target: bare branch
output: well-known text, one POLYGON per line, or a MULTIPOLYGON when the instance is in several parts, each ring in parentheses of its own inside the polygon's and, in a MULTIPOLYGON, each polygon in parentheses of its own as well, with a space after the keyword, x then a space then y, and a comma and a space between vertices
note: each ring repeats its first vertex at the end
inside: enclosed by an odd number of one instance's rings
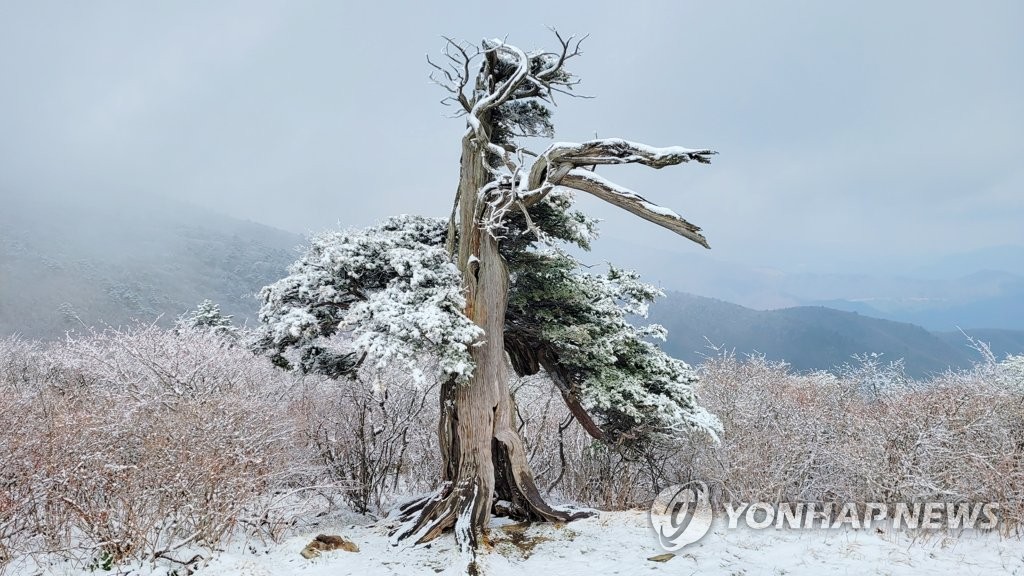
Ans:
POLYGON ((514 99, 523 99, 537 97, 555 104, 554 93, 561 93, 571 97, 592 98, 589 96, 579 95, 572 92, 572 87, 580 82, 567 73, 559 74, 564 72, 564 65, 566 61, 581 54, 580 45, 587 35, 573 43, 575 36, 571 36, 567 39, 563 38, 556 29, 549 27, 559 41, 561 48, 559 52, 545 52, 530 54, 531 59, 541 58, 550 56, 554 58, 554 63, 539 72, 529 75, 524 82, 527 87, 521 87, 514 95, 514 99))
POLYGON ((456 236, 458 225, 456 218, 460 199, 460 194, 457 188, 447 227, 446 249, 450 257, 454 259, 456 251, 456 236))
MULTIPOLYGON (((535 158, 539 156, 536 152, 534 152, 526 148, 517 145, 505 144, 502 146, 504 150, 510 153, 526 155, 530 156, 535 158)), ((519 136, 525 136, 524 134, 519 136)))
POLYGON ((471 54, 459 43, 448 37, 443 37, 446 43, 442 53, 449 61, 444 67, 432 61, 428 54, 427 62, 435 71, 428 76, 430 80, 452 94, 441 101, 445 106, 456 101, 462 107, 465 112, 471 112, 472 104, 465 94, 465 88, 469 81, 470 75, 469 69, 471 61, 479 55, 479 48, 475 53, 471 54), (444 78, 440 78, 435 74, 442 74, 444 78))
POLYGON ((690 149, 676 146, 659 148, 615 138, 593 140, 579 144, 555 144, 546 152, 552 160, 579 165, 638 163, 649 167, 658 168, 694 161, 706 164, 710 163, 710 157, 718 153, 709 149, 690 149))
MULTIPOLYGON (((578 82, 572 82, 562 84, 570 88, 569 90, 562 89, 552 86, 548 87, 549 91, 553 93, 556 92, 573 98, 586 99, 594 99, 595 96, 584 94, 579 94, 570 90, 572 86, 578 84, 578 82)), ((552 103, 554 103, 553 98, 552 99, 552 103)))
POLYGON ((470 73, 469 69, 471 61, 479 55, 479 49, 475 50, 474 54, 470 55, 464 47, 459 43, 448 37, 444 37, 447 43, 445 51, 446 56, 456 64, 461 63, 461 68, 456 75, 460 80, 458 95, 458 99, 460 103, 467 112, 471 111, 472 105, 465 95, 464 89, 470 78, 470 73), (459 53, 458 57, 453 56, 448 49, 448 47, 454 47, 459 53))
POLYGON ((526 229, 534 234, 538 241, 544 242, 546 244, 550 244, 546 237, 546 236, 540 228, 536 226, 531 217, 525 203, 517 196, 515 196, 515 203, 519 208, 524 217, 526 229))
MULTIPOLYGON (((528 180, 518 182, 518 202, 523 210, 541 200, 557 185, 589 193, 660 226, 664 227, 709 249, 708 241, 700 232, 700 228, 684 219, 673 211, 653 203, 633 191, 610 182, 593 172, 595 165, 635 163, 657 168, 693 161, 707 163, 716 152, 706 149, 697 150, 678 147, 657 148, 619 139, 597 139, 581 144, 555 144, 533 163, 528 180)), ((511 162, 506 152, 506 163, 511 162)))
POLYGON ((506 230, 506 216, 513 206, 518 203, 512 184, 512 175, 502 175, 499 179, 492 181, 480 189, 474 219, 480 229, 485 231, 493 238, 499 241, 504 238, 502 232, 506 230))
POLYGON ((632 191, 614 184, 595 173, 581 168, 577 168, 569 171, 560 181, 559 185, 589 193, 651 222, 668 229, 705 247, 710 248, 705 237, 700 232, 700 228, 687 221, 673 211, 650 202, 641 196, 632 191))
POLYGON ((561 51, 555 64, 548 69, 541 72, 536 75, 538 79, 544 80, 551 77, 560 70, 561 70, 567 60, 582 54, 580 47, 583 41, 589 37, 589 33, 576 41, 574 48, 571 44, 575 38, 574 34, 565 40, 554 27, 548 27, 555 35, 561 45, 561 51))

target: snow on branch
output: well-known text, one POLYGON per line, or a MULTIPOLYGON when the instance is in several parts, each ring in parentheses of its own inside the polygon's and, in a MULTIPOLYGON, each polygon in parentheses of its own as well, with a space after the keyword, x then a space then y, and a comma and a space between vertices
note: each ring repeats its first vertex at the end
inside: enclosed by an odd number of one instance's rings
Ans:
POLYGON ((668 166, 694 161, 707 164, 716 152, 709 149, 691 149, 680 147, 654 147, 617 138, 610 138, 579 143, 554 143, 534 162, 520 195, 529 206, 546 196, 554 186, 563 186, 589 193, 685 237, 707 248, 708 244, 700 229, 671 210, 650 202, 634 192, 611 182, 594 173, 593 166, 600 165, 635 163, 658 169, 668 166), (592 167, 588 171, 583 166, 592 167))
POLYGON ((634 319, 646 316, 648 304, 663 293, 641 281, 636 273, 611 267, 605 275, 580 271, 574 258, 554 251, 539 251, 531 255, 527 265, 518 266, 510 292, 505 346, 518 374, 533 374, 543 367, 553 379, 570 411, 592 437, 617 442, 632 442, 652 435, 675 436, 692 431, 704 432, 714 439, 721 431, 721 423, 701 406, 693 389, 698 380, 696 372, 684 362, 667 356, 652 340, 664 340, 666 332, 662 326, 637 324, 634 319))
POLYGON ((466 113, 473 108, 463 91, 470 78, 469 66, 473 59, 480 54, 479 48, 475 50, 448 37, 444 37, 446 43, 443 53, 447 62, 442 66, 432 61, 428 54, 427 59, 428 64, 436 70, 429 75, 430 80, 452 94, 441 101, 445 105, 458 102, 466 113), (438 74, 443 75, 442 79, 438 74))
POLYGON ((641 196, 626 188, 617 185, 588 170, 577 168, 569 171, 561 180, 559 185, 586 192, 632 213, 646 220, 668 229, 709 249, 706 238, 700 233, 700 228, 684 219, 673 211, 650 202, 641 196))
POLYGON ((538 99, 553 103, 556 92, 574 96, 572 90, 579 80, 564 68, 567 61, 582 54, 581 44, 588 37, 564 36, 552 28, 560 48, 555 52, 535 51, 528 54, 500 39, 483 40, 478 48, 445 36, 445 46, 442 51, 443 59, 436 62, 427 55, 427 62, 433 69, 428 78, 451 94, 442 100, 444 105, 458 104, 461 109, 457 115, 468 114, 471 127, 475 130, 482 115, 495 108, 519 100, 538 99), (485 58, 475 85, 471 81, 472 62, 481 57, 485 58))
POLYGON ((548 157, 558 161, 579 165, 637 163, 656 168, 694 161, 707 164, 716 152, 708 149, 690 149, 677 146, 660 148, 616 138, 587 141, 581 144, 569 143, 555 143, 547 151, 548 157))
POLYGON ((481 330, 462 313, 465 303, 459 272, 444 249, 445 223, 441 220, 406 215, 388 219, 381 225, 364 230, 326 233, 313 238, 309 250, 288 270, 290 275, 261 290, 262 348, 282 350, 291 348, 298 349, 313 362, 321 338, 329 338, 340 332, 350 332, 352 349, 357 357, 369 357, 379 369, 398 362, 415 373, 420 356, 425 352, 437 357, 442 374, 468 378, 474 367, 468 348, 482 336, 481 330))
MULTIPOLYGON (((513 71, 502 79, 494 86, 488 87, 487 93, 474 104, 471 114, 478 118, 488 110, 509 100, 529 74, 530 70, 528 57, 522 50, 497 39, 483 42, 491 68, 496 68, 502 65, 513 67, 513 71)), ((492 74, 491 79, 496 75, 492 74)))

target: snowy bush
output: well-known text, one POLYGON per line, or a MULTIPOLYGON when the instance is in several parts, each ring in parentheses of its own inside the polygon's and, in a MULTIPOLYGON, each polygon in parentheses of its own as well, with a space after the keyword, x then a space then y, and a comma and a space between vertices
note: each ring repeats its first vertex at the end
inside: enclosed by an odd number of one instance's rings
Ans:
POLYGON ((419 385, 410 377, 391 372, 364 371, 355 378, 342 381, 316 376, 304 376, 297 385, 296 414, 304 443, 311 446, 329 478, 352 487, 343 494, 350 507, 358 513, 380 513, 403 494, 423 492, 436 488, 438 481, 439 454, 436 448, 436 428, 430 425, 438 419, 437 385, 419 385))
POLYGON ((206 330, 163 331, 153 326, 124 331, 110 331, 50 346, 40 355, 37 346, 8 341, 0 345, 0 403, 0 425, 13 432, 0 437, 0 521, 0 550, 57 551, 85 563, 97 558, 118 562, 127 559, 174 557, 177 550, 214 549, 239 528, 268 530, 281 512, 267 507, 274 494, 312 484, 319 473, 312 453, 302 446, 289 413, 288 387, 280 382, 281 374, 243 349, 206 330))
MULTIPOLYGON (((435 428, 439 409, 435 385, 417 382, 404 371, 367 369, 344 381, 280 371, 234 342, 206 330, 142 328, 44 345, 13 339, 0 340, 0 426, 7 432, 0 439, 0 560, 53 550, 84 565, 130 559, 183 558, 218 547, 240 531, 279 538, 308 511, 343 502, 356 511, 380 515, 402 497, 435 489, 440 462, 435 428)), ((794 374, 784 363, 724 354, 704 361, 697 390, 704 406, 720 416, 723 429, 717 444, 702 436, 661 437, 643 445, 592 439, 575 420, 544 372, 512 381, 516 418, 539 489, 565 500, 612 510, 646 505, 663 487, 696 479, 710 484, 716 501, 890 502, 909 501, 997 502, 1008 528, 1024 522, 1024 395, 1020 387, 1019 356, 918 382, 906 378, 899 365, 864 356, 837 373, 794 374)))
POLYGON ((525 378, 514 387, 529 456, 540 485, 569 500, 613 509, 643 506, 664 487, 693 480, 707 482, 716 501, 819 502, 823 503, 924 501, 999 502, 1001 517, 1009 528, 1024 523, 1024 394, 1006 383, 1014 381, 1015 357, 998 363, 998 372, 983 363, 974 369, 944 374, 922 383, 907 378, 900 363, 864 355, 833 373, 796 374, 785 364, 756 356, 743 359, 725 353, 704 361, 697 390, 705 407, 721 417, 723 431, 718 445, 699 437, 663 439, 641 449, 591 440, 547 386, 525 378))
POLYGON ((1024 355, 1018 355, 1014 356, 1010 356, 1000 363, 1000 380, 1007 388, 1016 393, 1024 395, 1024 355))
POLYGON ((907 379, 898 363, 886 365, 870 362, 842 371, 838 377, 828 373, 793 374, 782 364, 755 357, 742 362, 727 354, 704 363, 699 391, 709 409, 723 416, 723 441, 721 447, 695 447, 692 476, 715 486, 722 500, 842 503, 936 501, 965 502, 1000 502, 1003 519, 1009 527, 1024 522, 1024 406, 1021 395, 1006 389, 983 364, 972 370, 943 374, 923 383, 907 379))

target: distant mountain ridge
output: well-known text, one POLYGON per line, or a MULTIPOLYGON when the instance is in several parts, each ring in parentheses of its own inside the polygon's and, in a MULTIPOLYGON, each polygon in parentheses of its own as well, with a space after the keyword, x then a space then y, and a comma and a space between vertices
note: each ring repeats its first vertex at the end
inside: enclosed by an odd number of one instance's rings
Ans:
POLYGON ((28 338, 57 338, 69 330, 81 330, 88 326, 123 325, 135 320, 168 324, 206 298, 216 301, 225 313, 233 315, 239 324, 254 322, 258 304, 253 295, 261 287, 285 275, 287 266, 297 258, 296 248, 305 241, 302 237, 266 226, 214 214, 198 208, 170 201, 143 201, 130 197, 104 198, 101 202, 72 197, 0 198, 0 336, 16 333, 28 338))
MULTIPOLYGON (((69 330, 83 330, 86 326, 123 325, 136 320, 168 324, 207 297, 216 302, 240 324, 256 322, 257 302, 253 295, 263 286, 283 277, 305 241, 303 237, 256 223, 234 219, 181 203, 118 197, 98 201, 72 197, 0 198, 0 337, 16 333, 31 338, 60 338, 69 330)), ((651 319, 670 329, 666 350, 693 363, 708 351, 708 341, 744 353, 758 352, 790 362, 796 369, 829 369, 850 361, 854 354, 878 352, 890 359, 904 358, 908 372, 918 376, 968 364, 979 358, 963 334, 950 328, 934 333, 915 325, 876 318, 887 313, 868 302, 836 300, 831 307, 799 306, 761 311, 718 300, 674 291, 651 307, 651 319), (832 309, 847 306, 855 311, 832 309)), ((966 332, 990 343, 996 355, 1024 352, 1024 331, 981 329, 966 332)), ((1017 277, 1000 272, 977 275, 972 284, 979 294, 992 293, 1001 299, 1017 277)), ((1012 320, 1024 299, 1008 298, 996 312, 1012 320)), ((822 293, 843 280, 821 275, 822 293)), ((780 276, 767 271, 760 277, 769 288, 780 276)), ((679 270, 699 280, 700 272, 682 266, 679 270)), ((751 286, 750 282, 738 281, 735 286, 751 286)), ((736 268, 737 279, 748 278, 736 268)), ((993 319, 992 329, 1004 326, 993 319)))
MULTIPOLYGON (((919 326, 866 316, 857 313, 822 307, 801 306, 767 311, 759 311, 722 301, 678 292, 672 292, 651 306, 650 320, 664 325, 669 331, 669 339, 663 346, 668 352, 691 363, 697 363, 711 351, 710 346, 720 346, 741 354, 760 353, 771 359, 784 360, 798 370, 828 370, 850 363, 856 354, 881 353, 885 360, 903 359, 907 373, 915 378, 941 372, 949 368, 967 367, 981 358, 970 346, 967 336, 958 332, 932 333, 919 326)), ((991 343, 994 352, 999 355, 1024 353, 1024 331, 994 330, 967 330, 966 334, 991 343)))
POLYGON ((944 256, 894 269, 892 264, 874 268, 829 266, 834 272, 784 270, 772 267, 760 267, 722 260, 717 253, 698 253, 671 245, 651 247, 632 244, 625 238, 612 243, 598 243, 594 249, 601 254, 584 254, 580 257, 589 264, 597 264, 605 259, 638 271, 648 281, 668 289, 735 302, 753 309, 764 310, 802 306, 824 306, 902 322, 916 323, 932 331, 955 331, 959 328, 971 329, 994 328, 1024 331, 1024 246, 997 246, 968 253, 944 256))

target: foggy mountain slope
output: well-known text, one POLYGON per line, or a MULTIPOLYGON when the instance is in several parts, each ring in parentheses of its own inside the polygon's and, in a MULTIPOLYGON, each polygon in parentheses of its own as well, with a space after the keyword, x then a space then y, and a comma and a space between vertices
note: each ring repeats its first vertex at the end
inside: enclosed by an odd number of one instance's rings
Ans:
POLYGON ((71 197, 3 198, 0 204, 0 336, 17 333, 30 338, 53 338, 86 326, 119 325, 135 320, 167 324, 205 298, 218 302, 225 313, 234 315, 239 323, 254 321, 258 305, 252 295, 262 286, 283 276, 304 238, 280 230, 211 213, 195 207, 168 201, 142 202, 130 197, 109 197, 87 201, 71 197))
MULTIPOLYGON (((853 354, 882 353, 884 360, 904 359, 908 375, 919 377, 942 371, 949 367, 966 367, 981 357, 968 346, 967 340, 962 334, 931 333, 919 326, 864 316, 856 313, 821 307, 798 307, 765 311, 758 311, 718 300, 673 291, 650 307, 650 320, 664 325, 669 331, 668 341, 662 345, 669 353, 692 363, 700 362, 702 356, 711 353, 708 344, 721 345, 740 354, 763 353, 770 359, 785 360, 798 370, 829 369, 851 362, 853 354)), ((1024 331, 968 331, 984 341, 994 340, 992 349, 999 355, 1024 353, 1024 331)))

